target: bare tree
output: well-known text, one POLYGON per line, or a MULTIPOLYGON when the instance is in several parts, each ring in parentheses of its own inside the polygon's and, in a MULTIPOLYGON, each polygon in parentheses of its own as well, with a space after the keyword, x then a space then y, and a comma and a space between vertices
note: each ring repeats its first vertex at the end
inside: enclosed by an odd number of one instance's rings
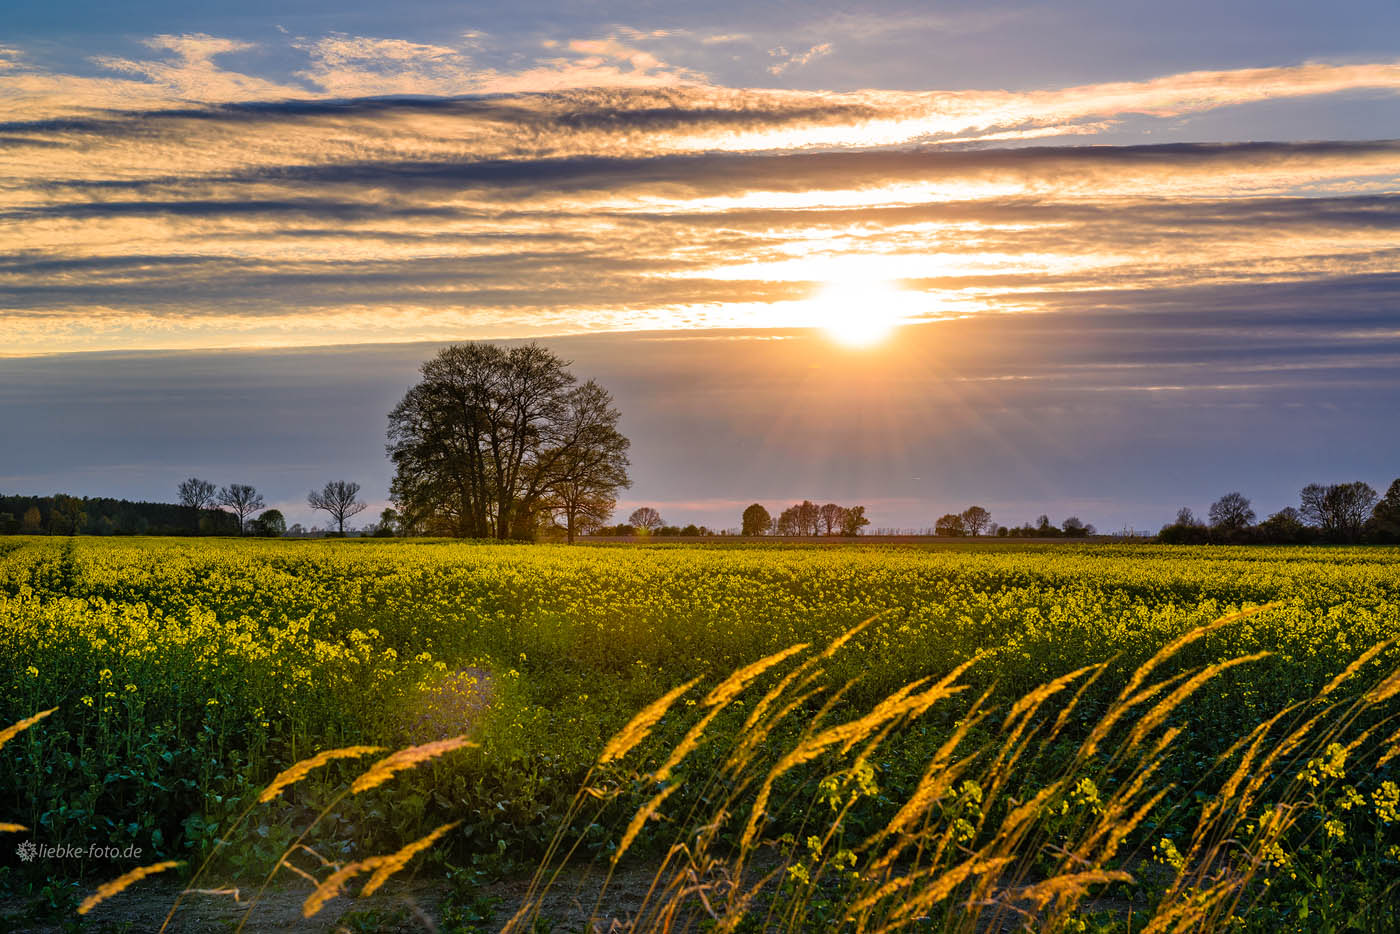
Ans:
POLYGON ((1189 507, 1183 506, 1178 510, 1174 524, 1178 526, 1197 526, 1201 524, 1189 507))
POLYGON ((310 491, 307 500, 309 506, 316 510, 326 511, 336 521, 339 534, 343 536, 345 531, 345 521, 364 510, 367 504, 357 499, 360 487, 357 482, 339 481, 328 481, 320 492, 310 491))
POLYGON ((217 504, 229 508, 237 518, 239 534, 244 534, 246 521, 248 517, 265 506, 264 500, 250 484, 229 484, 220 490, 217 497, 217 504))
POLYGON ((206 509, 211 507, 216 501, 216 488, 214 484, 195 477, 191 477, 181 482, 178 488, 180 503, 192 511, 194 531, 198 532, 201 513, 206 509))
POLYGON ((654 507, 639 507, 629 516, 628 524, 640 532, 650 533, 663 526, 664 522, 659 512, 654 507))
POLYGON ((797 508, 797 524, 799 528, 798 535, 814 536, 818 534, 820 517, 820 507, 808 500, 804 500, 797 508))
POLYGON ((971 506, 962 513, 960 517, 968 534, 975 537, 980 535, 990 521, 991 513, 981 506, 971 506))
POLYGON ((840 529, 844 510, 840 505, 833 503, 827 503, 818 508, 818 517, 826 535, 833 535, 840 529))
POLYGON ((774 534, 780 536, 790 536, 802 534, 799 524, 799 506, 790 506, 781 513, 774 521, 774 534))
POLYGON ((1357 538, 1379 497, 1376 491, 1363 481, 1329 485, 1310 484, 1301 491, 1301 514, 1309 523, 1318 527, 1328 536, 1352 541, 1357 538))
POLYGON ((1250 525, 1255 520, 1255 513, 1249 500, 1238 492, 1232 492, 1223 496, 1210 506, 1209 515, 1212 526, 1220 529, 1235 530, 1242 529, 1250 525))

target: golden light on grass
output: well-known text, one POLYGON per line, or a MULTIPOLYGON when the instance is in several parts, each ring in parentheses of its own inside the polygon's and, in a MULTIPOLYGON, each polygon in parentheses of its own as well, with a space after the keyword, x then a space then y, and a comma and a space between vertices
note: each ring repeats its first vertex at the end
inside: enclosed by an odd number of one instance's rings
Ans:
POLYGON ((0 731, 0 747, 3 747, 12 738, 55 712, 59 708, 55 707, 40 712, 27 718, 23 719, 0 731))
POLYGON ((336 759, 359 757, 384 751, 382 746, 350 746, 337 749, 328 750, 301 761, 278 775, 259 796, 258 803, 264 803, 273 799, 284 789, 299 781, 312 771, 336 759))
POLYGON ((897 287, 889 281, 853 279, 829 283, 808 304, 813 325, 822 329, 831 340, 846 347, 857 348, 871 347, 885 340, 901 325, 909 321, 916 309, 917 294, 897 287))
POLYGON ((144 878, 182 865, 181 861, 166 861, 147 866, 139 867, 124 874, 116 879, 101 886, 78 907, 77 914, 85 915, 103 901, 120 893, 133 884, 144 878))
POLYGON ((475 748, 476 744, 466 740, 465 736, 457 736, 400 750, 377 762, 353 783, 350 790, 350 794, 358 794, 376 787, 389 780, 398 772, 436 758, 448 752, 463 748, 475 748))

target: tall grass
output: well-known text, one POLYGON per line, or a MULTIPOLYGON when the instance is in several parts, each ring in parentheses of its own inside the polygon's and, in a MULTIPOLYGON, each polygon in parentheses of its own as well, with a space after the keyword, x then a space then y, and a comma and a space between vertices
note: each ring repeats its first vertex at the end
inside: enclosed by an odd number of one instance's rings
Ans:
MULTIPOLYGON (((1273 609, 1267 605, 1219 619, 1172 642, 1139 668, 1082 737, 1067 736, 1088 688, 1103 666, 1086 666, 997 708, 956 683, 975 660, 942 679, 908 683, 858 717, 841 716, 817 682, 830 651, 795 666, 755 699, 741 731, 705 735, 721 706, 739 703, 746 683, 710 693, 710 705, 656 769, 629 771, 619 765, 616 748, 632 749, 685 693, 675 690, 628 724, 599 763, 563 827, 523 904, 502 930, 529 932, 543 919, 545 902, 579 852, 568 838, 578 827, 601 819, 622 787, 645 793, 609 857, 591 925, 593 930, 666 931, 952 931, 1124 929, 1147 932, 1223 930, 1269 900, 1279 879, 1297 878, 1296 858, 1347 833, 1337 815, 1370 804, 1380 833, 1361 857, 1383 861, 1396 813, 1385 814, 1383 785, 1368 798, 1342 781, 1348 772, 1368 774, 1395 753, 1395 736, 1383 738, 1398 674, 1374 677, 1360 690, 1345 691, 1381 653, 1370 649, 1308 702, 1294 704, 1247 733, 1184 789, 1162 779, 1162 767, 1190 727, 1175 717, 1189 696, 1211 680, 1263 658, 1262 652, 1159 678, 1153 674, 1185 646, 1217 629, 1273 609), (952 728, 909 795, 886 801, 871 766, 931 709, 956 706, 952 728), (659 827, 637 862, 657 868, 641 904, 622 925, 604 911, 614 869, 648 826, 659 827), (1060 771, 1029 782, 1018 764, 1052 757, 1064 762, 1060 771), (683 766, 707 741, 726 748, 691 774, 683 766), (1337 814, 1329 812, 1328 793, 1341 787, 1337 814), (1175 839, 1159 832, 1168 825, 1187 828, 1175 839), (791 720, 803 721, 795 732, 781 729, 791 720)), ((1397 892, 1394 872, 1365 902, 1334 906, 1354 923, 1384 925, 1397 892)), ((750 671, 775 669, 803 646, 750 665, 750 671)), ((1297 922, 1322 919, 1330 906, 1305 903, 1297 922)))

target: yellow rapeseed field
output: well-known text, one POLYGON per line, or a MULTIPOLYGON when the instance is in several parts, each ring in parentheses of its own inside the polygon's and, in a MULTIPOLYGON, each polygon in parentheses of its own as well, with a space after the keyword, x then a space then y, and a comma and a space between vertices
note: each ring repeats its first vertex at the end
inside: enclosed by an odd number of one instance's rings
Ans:
POLYGON ((295 840, 363 855, 420 852, 451 865, 527 865, 584 841, 593 852, 614 853, 619 838, 640 859, 684 826, 712 828, 704 846, 777 847, 791 918, 833 911, 857 930, 898 926, 972 896, 1066 925, 1087 891, 1139 889, 1157 866, 1161 917, 1218 921, 1226 896, 1212 894, 1200 860, 1223 866, 1220 840, 1202 841, 1203 826, 1256 840, 1251 872, 1233 877, 1230 899, 1248 891, 1265 919, 1372 911, 1400 877, 1389 675, 1400 659, 1400 550, 1125 546, 516 546, 445 542, 46 538, 0 539, 0 726, 59 708, 0 750, 0 814, 49 843, 139 844, 148 858, 202 862, 239 820, 237 837, 215 860, 221 873, 265 877, 295 840), (347 792, 375 749, 433 749, 420 766, 347 792), (1048 863, 1024 852, 1027 839, 1060 855, 1048 863), (813 806, 836 815, 809 834, 813 806), (924 840, 934 816, 947 825, 924 840))

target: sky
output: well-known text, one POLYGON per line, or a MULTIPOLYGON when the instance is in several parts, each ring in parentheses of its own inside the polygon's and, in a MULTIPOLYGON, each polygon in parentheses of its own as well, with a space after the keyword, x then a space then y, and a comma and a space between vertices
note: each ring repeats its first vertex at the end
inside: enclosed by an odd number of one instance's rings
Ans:
POLYGON ((375 511, 387 497, 386 415, 436 349, 460 340, 540 341, 614 393, 632 444, 633 482, 619 510, 654 504, 669 522, 732 526, 750 501, 776 508, 803 499, 865 504, 876 527, 920 528, 976 502, 1005 525, 1074 514, 1106 531, 1154 528, 1233 489, 1252 497, 1261 516, 1295 502, 1304 483, 1364 480, 1383 491, 1400 469, 1400 7, 1391 2, 1295 3, 606 3, 96 2, 8 0, 0 51, 0 491, 171 499, 184 476, 254 484, 293 521, 313 523, 305 492, 331 478, 357 479, 375 511))

